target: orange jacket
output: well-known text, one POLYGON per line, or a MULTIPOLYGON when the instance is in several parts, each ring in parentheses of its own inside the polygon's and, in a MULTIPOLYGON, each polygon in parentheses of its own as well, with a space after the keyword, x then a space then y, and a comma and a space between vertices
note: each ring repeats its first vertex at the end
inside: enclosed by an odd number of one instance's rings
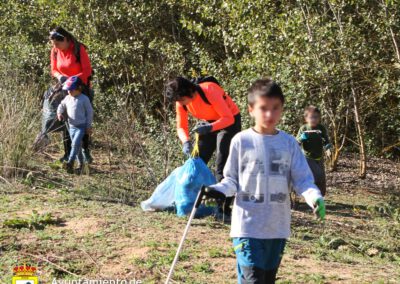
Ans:
POLYGON ((88 79, 91 75, 92 71, 90 60, 86 51, 83 45, 81 43, 80 50, 80 62, 77 62, 74 53, 74 45, 72 41, 68 49, 64 51, 57 49, 53 47, 51 51, 51 75, 54 77, 58 77, 59 75, 68 76, 66 77, 76 76, 80 77, 84 84, 88 84, 88 79), (56 56, 53 55, 56 50, 56 56))
POLYGON ((195 118, 203 120, 212 121, 212 131, 215 131, 226 128, 234 123, 234 116, 240 113, 239 109, 233 101, 218 84, 211 82, 200 83, 200 87, 201 87, 210 104, 206 103, 197 92, 192 102, 187 105, 186 104, 187 112, 180 102, 176 102, 176 115, 178 136, 183 143, 190 139, 188 125, 188 112, 195 118))

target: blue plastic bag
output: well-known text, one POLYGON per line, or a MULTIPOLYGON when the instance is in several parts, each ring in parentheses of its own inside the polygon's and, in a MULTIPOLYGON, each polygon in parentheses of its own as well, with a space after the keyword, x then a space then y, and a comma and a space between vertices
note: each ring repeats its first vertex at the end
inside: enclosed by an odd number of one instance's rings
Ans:
MULTIPOLYGON (((156 189, 148 200, 141 202, 141 206, 144 211, 154 211, 167 209, 174 205, 178 216, 184 216, 190 214, 198 194, 202 186, 208 186, 216 183, 216 180, 212 173, 201 158, 191 158, 186 161, 184 165, 174 170, 156 189)), ((197 210, 196 217, 202 217, 213 214, 215 211, 215 207, 208 207, 201 205, 197 210)))
POLYGON ((161 184, 159 184, 153 193, 150 198, 145 201, 141 202, 141 208, 145 211, 154 211, 163 210, 173 206, 175 197, 175 193, 176 177, 179 173, 182 167, 179 167, 174 170, 161 184))
MULTIPOLYGON (((175 204, 178 216, 184 216, 190 214, 196 199, 197 195, 200 190, 202 186, 208 186, 216 183, 216 180, 212 173, 202 159, 197 157, 188 159, 182 167, 176 176, 175 197, 175 204)), ((212 214, 213 208, 202 206, 200 206, 197 212, 196 216, 203 216, 212 214)))

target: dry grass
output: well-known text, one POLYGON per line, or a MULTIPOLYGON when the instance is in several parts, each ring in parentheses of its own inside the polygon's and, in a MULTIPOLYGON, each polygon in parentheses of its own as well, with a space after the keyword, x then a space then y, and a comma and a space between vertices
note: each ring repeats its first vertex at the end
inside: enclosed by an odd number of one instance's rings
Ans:
MULTIPOLYGON (((9 283, 12 274, 10 269, 16 260, 38 263, 41 281, 49 284, 54 277, 58 279, 141 279, 148 283, 161 283, 165 278, 184 228, 186 220, 169 213, 144 214, 138 206, 139 202, 150 195, 154 187, 133 187, 131 177, 132 168, 125 169, 126 161, 120 159, 117 152, 108 153, 107 148, 100 148, 95 151, 95 163, 90 176, 66 175, 64 171, 46 166, 50 161, 47 156, 35 156, 36 162, 43 164, 43 173, 35 173, 32 180, 27 187, 17 183, 0 189, 0 264, 0 282, 9 283), (32 210, 36 210, 41 217, 50 214, 57 221, 40 229, 15 228, 3 225, 6 220, 32 220, 32 210)), ((293 214, 293 235, 288 243, 280 271, 278 283, 398 283, 400 275, 398 269, 400 252, 397 245, 400 234, 398 220, 395 215, 389 213, 398 206, 389 202, 389 195, 398 195, 399 183, 393 183, 391 193, 371 174, 368 187, 361 181, 353 180, 349 183, 340 183, 351 178, 357 172, 357 161, 345 158, 340 164, 338 173, 328 173, 327 221, 324 226, 314 220, 309 208, 303 203, 293 214), (391 209, 381 211, 380 207, 391 209)), ((236 283, 235 259, 229 238, 229 227, 209 219, 196 219, 193 223, 174 275, 174 283, 236 283)), ((394 180, 399 171, 392 171, 396 165, 386 160, 375 160, 375 164, 380 166, 380 175, 384 174, 386 180, 394 180)))
POLYGON ((12 78, 4 82, 0 89, 0 176, 7 178, 15 177, 20 173, 19 169, 27 167, 32 155, 31 146, 35 136, 38 132, 40 125, 40 114, 40 95, 36 94, 32 94, 32 90, 40 89, 34 85, 21 85, 16 82, 18 80, 12 78))

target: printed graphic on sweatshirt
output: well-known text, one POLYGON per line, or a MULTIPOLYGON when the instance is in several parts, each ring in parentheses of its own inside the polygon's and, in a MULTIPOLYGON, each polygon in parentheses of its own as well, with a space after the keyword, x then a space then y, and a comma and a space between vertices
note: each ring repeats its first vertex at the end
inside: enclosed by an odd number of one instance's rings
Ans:
POLYGON ((259 174, 265 174, 265 170, 264 163, 261 159, 255 158, 253 159, 245 160, 242 164, 241 174, 247 174, 255 176, 259 174))
POLYGON ((272 204, 280 204, 285 203, 288 197, 288 185, 287 178, 282 176, 269 176, 268 181, 268 189, 269 203, 272 204))
POLYGON ((271 148, 270 153, 269 169, 270 167, 269 175, 272 175, 277 176, 275 175, 287 177, 289 172, 290 164, 290 153, 286 151, 277 149, 271 148))
POLYGON ((265 166, 264 162, 261 157, 258 156, 256 152, 252 151, 248 151, 243 157, 241 169, 240 168, 243 183, 242 184, 242 191, 238 197, 241 201, 246 202, 255 203, 261 204, 265 202, 265 191, 266 181, 265 166))
POLYGON ((278 204, 285 203, 287 199, 288 195, 288 183, 287 178, 289 173, 290 167, 290 153, 286 151, 272 148, 270 151, 269 160, 269 165, 268 190, 269 204, 278 204))

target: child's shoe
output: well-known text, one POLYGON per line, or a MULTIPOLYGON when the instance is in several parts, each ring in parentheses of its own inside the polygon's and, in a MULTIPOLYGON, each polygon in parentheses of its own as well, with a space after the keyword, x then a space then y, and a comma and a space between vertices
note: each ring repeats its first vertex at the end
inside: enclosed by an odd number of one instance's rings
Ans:
POLYGON ((91 164, 93 163, 93 159, 90 153, 90 150, 88 149, 82 149, 83 158, 85 163, 91 164))
POLYGON ((66 154, 60 158, 59 161, 63 163, 66 163, 68 161, 69 155, 66 154))
POLYGON ((73 174, 74 172, 74 162, 67 162, 63 164, 63 168, 68 172, 66 173, 73 174))

